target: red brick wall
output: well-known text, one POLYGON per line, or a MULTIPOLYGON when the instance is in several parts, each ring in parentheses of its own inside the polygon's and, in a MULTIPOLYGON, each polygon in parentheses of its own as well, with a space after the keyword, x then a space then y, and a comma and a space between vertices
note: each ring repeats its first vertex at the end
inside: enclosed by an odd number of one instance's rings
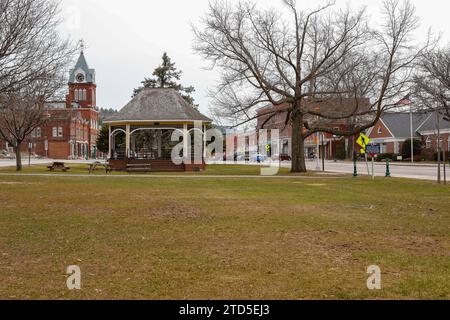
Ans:
MULTIPOLYGON (((392 134, 390 133, 388 129, 380 119, 377 124, 373 127, 372 131, 369 136, 370 139, 376 139, 389 138, 393 138, 392 134), (379 133, 379 130, 381 130, 381 133, 379 133)), ((392 142, 392 150, 394 150, 394 146, 392 142)))
MULTIPOLYGON (((430 138, 431 142, 431 148, 428 148, 434 151, 432 152, 437 152, 437 139, 438 141, 437 135, 428 135, 422 137, 422 140, 424 148, 426 148, 426 142, 428 137, 430 138)), ((442 149, 447 152, 450 151, 448 147, 448 142, 450 138, 450 134, 448 133, 443 133, 442 135, 441 133, 442 145, 442 149)))
POLYGON ((62 141, 60 142, 49 142, 49 158, 56 159, 68 159, 68 158, 70 154, 70 146, 66 141, 62 141))
POLYGON ((67 96, 67 104, 70 105, 71 103, 75 101, 75 90, 86 90, 86 100, 83 101, 79 100, 78 101, 82 108, 88 108, 95 107, 96 105, 96 85, 94 84, 70 84, 69 87, 69 92, 67 96))

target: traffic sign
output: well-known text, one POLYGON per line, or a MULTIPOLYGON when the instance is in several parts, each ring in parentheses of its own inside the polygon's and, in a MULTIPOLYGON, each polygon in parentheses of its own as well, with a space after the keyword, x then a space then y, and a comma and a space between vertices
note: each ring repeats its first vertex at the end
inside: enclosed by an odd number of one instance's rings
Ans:
POLYGON ((360 137, 358 138, 357 142, 361 147, 365 149, 368 144, 369 146, 370 140, 365 134, 361 133, 360 137))
POLYGON ((380 145, 367 145, 366 148, 366 153, 368 153, 372 157, 381 153, 381 150, 380 145))

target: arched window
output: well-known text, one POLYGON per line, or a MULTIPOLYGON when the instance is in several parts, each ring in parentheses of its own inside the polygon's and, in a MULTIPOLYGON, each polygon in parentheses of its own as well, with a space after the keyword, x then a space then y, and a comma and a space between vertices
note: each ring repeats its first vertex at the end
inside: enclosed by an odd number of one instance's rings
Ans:
POLYGON ((84 89, 82 91, 82 101, 86 101, 87 99, 87 91, 88 90, 84 89))
POLYGON ((79 93, 78 89, 75 89, 74 92, 74 99, 75 101, 79 101, 79 93))

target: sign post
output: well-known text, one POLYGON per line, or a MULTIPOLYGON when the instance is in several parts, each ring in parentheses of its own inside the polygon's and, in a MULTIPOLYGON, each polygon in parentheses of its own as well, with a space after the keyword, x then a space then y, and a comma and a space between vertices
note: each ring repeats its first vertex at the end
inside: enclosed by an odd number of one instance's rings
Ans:
POLYGON ((368 154, 371 156, 372 160, 372 177, 373 181, 375 179, 374 166, 375 158, 381 151, 381 149, 379 145, 367 145, 366 148, 366 155, 368 154))
POLYGON ((364 154, 365 156, 366 165, 368 173, 369 176, 370 174, 370 172, 368 163, 368 159, 367 155, 366 148, 370 142, 370 140, 365 134, 361 133, 360 136, 357 141, 358 145, 359 145, 364 149, 361 149, 361 154, 364 154))
POLYGON ((28 167, 31 167, 31 153, 33 145, 31 142, 29 142, 28 147, 28 167))

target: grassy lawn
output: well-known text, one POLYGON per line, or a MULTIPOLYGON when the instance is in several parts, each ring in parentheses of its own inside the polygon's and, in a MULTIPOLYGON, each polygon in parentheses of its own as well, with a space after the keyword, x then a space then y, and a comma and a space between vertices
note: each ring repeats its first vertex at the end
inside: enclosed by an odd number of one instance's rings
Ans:
MULTIPOLYGON (((0 176, 0 299, 116 299, 347 299, 415 299, 450 299, 450 188, 423 181, 378 178, 374 183, 369 178, 327 177, 285 179, 207 178, 202 179, 169 177, 143 178, 110 177, 106 178, 13 176, 0 176), (77 264, 82 269, 82 291, 69 291, 66 287, 66 267, 77 264), (370 292, 366 287, 367 267, 375 264, 381 267, 383 290, 370 292)), ((211 166, 206 174, 258 174, 259 168, 211 166)), ((43 168, 35 167, 25 172, 42 172, 43 168)), ((14 171, 5 168, 0 173, 14 171)), ((78 168, 86 173, 85 166, 78 168)))
MULTIPOLYGON (((262 167, 249 165, 209 165, 206 171, 198 173, 190 172, 175 172, 151 173, 151 175, 200 175, 204 176, 213 175, 246 175, 253 176, 260 175, 262 167)), ((52 172, 48 170, 47 165, 34 165, 30 167, 24 165, 22 173, 25 174, 60 174, 63 172, 59 170, 52 172)), ((89 174, 89 165, 85 164, 75 164, 67 163, 66 165, 71 168, 68 172, 63 174, 72 175, 89 174)), ((16 173, 15 167, 0 167, 0 173, 16 173)), ((291 175, 289 168, 279 168, 279 172, 278 175, 291 175)), ((105 170, 100 168, 92 174, 99 175, 105 175, 105 170)), ((128 175, 127 173, 121 172, 112 172, 111 175, 128 175)), ((313 176, 318 174, 309 173, 300 175, 304 176, 313 176)))

